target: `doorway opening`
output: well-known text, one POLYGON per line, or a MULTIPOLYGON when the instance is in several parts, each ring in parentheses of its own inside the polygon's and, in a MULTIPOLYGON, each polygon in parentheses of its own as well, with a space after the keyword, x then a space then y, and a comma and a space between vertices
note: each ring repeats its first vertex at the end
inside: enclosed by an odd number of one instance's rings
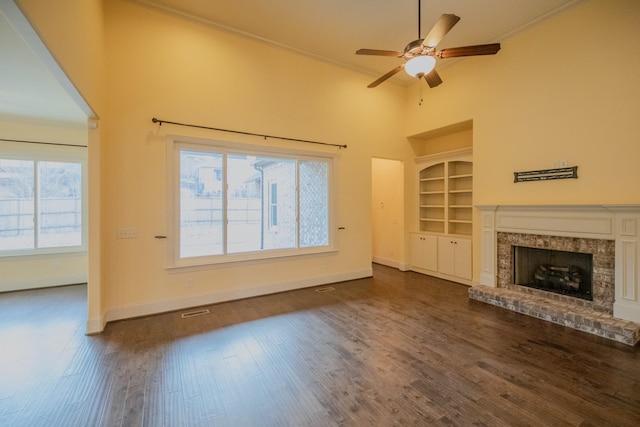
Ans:
POLYGON ((372 262, 381 264, 400 269, 404 256, 404 163, 398 160, 379 158, 372 158, 372 262))

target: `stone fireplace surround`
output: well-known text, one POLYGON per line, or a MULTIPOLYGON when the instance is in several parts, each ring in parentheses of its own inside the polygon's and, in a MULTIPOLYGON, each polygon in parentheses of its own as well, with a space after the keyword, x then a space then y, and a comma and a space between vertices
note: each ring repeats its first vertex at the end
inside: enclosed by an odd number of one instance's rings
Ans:
POLYGON ((501 205, 477 206, 481 215, 481 271, 479 285, 469 289, 470 298, 595 334, 631 345, 640 341, 640 285, 638 275, 640 264, 640 205, 501 205), (574 251, 594 254, 594 302, 587 301, 515 285, 512 276, 512 245, 574 251))
MULTIPOLYGON (((513 258, 512 247, 519 246, 542 249, 550 249, 569 252, 578 252, 593 255, 593 272, 592 289, 593 303, 585 302, 581 304, 609 314, 613 314, 615 273, 614 269, 615 249, 615 241, 611 240, 583 238, 563 237, 544 235, 498 232, 497 237, 498 271, 497 275, 498 287, 509 287, 514 284, 513 277, 513 258)), ((567 301, 573 302, 573 298, 567 296, 567 301)), ((580 304, 579 300, 574 303, 580 304)))

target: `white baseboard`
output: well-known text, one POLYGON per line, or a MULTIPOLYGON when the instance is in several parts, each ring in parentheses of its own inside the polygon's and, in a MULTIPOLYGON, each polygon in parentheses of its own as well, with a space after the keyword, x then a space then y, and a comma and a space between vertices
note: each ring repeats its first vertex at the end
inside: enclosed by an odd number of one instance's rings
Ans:
POLYGON ((106 311, 104 317, 87 319, 87 334, 95 334, 103 331, 107 322, 143 316, 184 309, 199 306, 224 302, 286 291, 358 279, 373 276, 372 267, 343 273, 326 275, 285 282, 279 282, 264 284, 253 287, 234 290, 216 291, 207 294, 148 302, 112 308, 106 311))
POLYGON ((630 304, 622 302, 615 302, 613 309, 613 314, 616 318, 625 320, 637 323, 640 323, 640 306, 634 304, 630 304))
POLYGON ((399 267, 399 270, 404 272, 411 271, 411 264, 409 263, 400 263, 398 269, 399 267))
POLYGON ((88 318, 86 322, 86 335, 93 335, 101 333, 104 329, 105 325, 106 325, 105 316, 99 316, 101 317, 88 318))
POLYGON ((401 269, 401 264, 398 260, 394 259, 387 258, 374 256, 372 258, 372 262, 394 268, 401 269))
POLYGON ((491 287, 497 287, 496 280, 496 276, 491 273, 481 273, 480 275, 479 282, 480 284, 491 287))
POLYGON ((87 283, 87 275, 80 275, 78 276, 70 276, 54 278, 50 278, 35 280, 29 280, 25 281, 0 284, 0 292, 20 291, 25 290, 70 285, 74 284, 87 283))
POLYGON ((462 278, 448 275, 433 271, 423 269, 418 267, 412 266, 410 270, 419 273, 439 278, 443 279, 462 284, 468 286, 472 286, 473 284, 472 280, 462 278))

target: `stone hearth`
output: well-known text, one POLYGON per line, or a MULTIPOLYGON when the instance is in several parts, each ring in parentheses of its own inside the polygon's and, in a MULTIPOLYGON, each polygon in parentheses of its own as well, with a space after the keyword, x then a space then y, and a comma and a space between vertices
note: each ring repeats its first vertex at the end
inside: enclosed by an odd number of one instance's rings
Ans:
POLYGON ((481 212, 482 257, 480 284, 469 289, 470 298, 634 346, 640 340, 640 319, 639 280, 636 274, 640 265, 640 206, 478 206, 481 212), (513 270, 514 246, 585 253, 593 255, 593 302, 515 284, 513 270))
POLYGON ((556 294, 515 285, 511 285, 507 287, 493 288, 485 286, 474 286, 469 289, 469 298, 523 314, 617 341, 632 346, 640 341, 640 324, 615 318, 610 314, 594 309, 592 304, 583 300, 571 301, 567 298, 556 294))

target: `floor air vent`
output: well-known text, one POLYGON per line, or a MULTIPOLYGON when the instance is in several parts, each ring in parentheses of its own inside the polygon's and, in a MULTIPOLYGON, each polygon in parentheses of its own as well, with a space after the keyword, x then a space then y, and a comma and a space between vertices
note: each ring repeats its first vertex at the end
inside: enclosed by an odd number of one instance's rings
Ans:
POLYGON ((201 310, 197 310, 189 312, 182 313, 181 316, 183 318, 189 318, 198 316, 205 315, 210 313, 208 309, 199 309, 201 310))
POLYGON ((315 289, 315 291, 321 293, 335 291, 335 288, 333 287, 323 287, 325 288, 321 288, 315 289))

